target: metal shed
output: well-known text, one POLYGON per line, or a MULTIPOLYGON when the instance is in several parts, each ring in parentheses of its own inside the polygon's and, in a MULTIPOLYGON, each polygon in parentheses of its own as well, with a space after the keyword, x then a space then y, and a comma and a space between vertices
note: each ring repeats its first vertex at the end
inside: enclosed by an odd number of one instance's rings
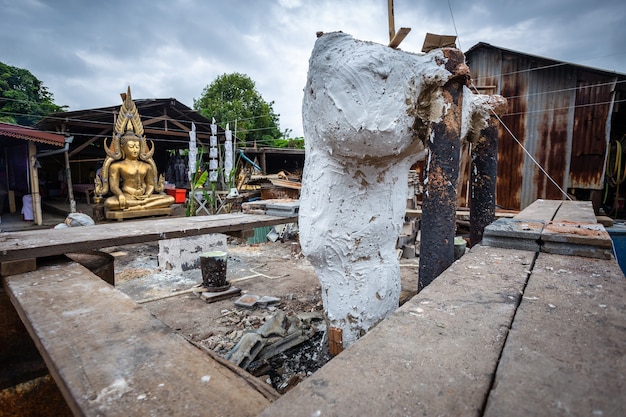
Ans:
MULTIPOLYGON (((558 185, 579 200, 593 200, 596 212, 601 205, 612 207, 620 201, 619 181, 607 180, 607 176, 613 175, 614 165, 607 174, 607 158, 614 158, 616 150, 626 134, 626 75, 549 59, 501 48, 485 43, 478 43, 466 52, 466 60, 470 68, 474 87, 483 94, 500 94, 508 100, 509 110, 502 118, 504 125, 500 127, 496 200, 498 206, 508 209, 521 210, 537 199, 563 199, 563 194, 536 165, 534 158, 558 185), (529 152, 526 154, 520 144, 529 152), (609 149, 614 149, 611 157, 609 149)), ((467 206, 467 185, 470 173, 466 170, 459 175, 459 205, 467 206)))

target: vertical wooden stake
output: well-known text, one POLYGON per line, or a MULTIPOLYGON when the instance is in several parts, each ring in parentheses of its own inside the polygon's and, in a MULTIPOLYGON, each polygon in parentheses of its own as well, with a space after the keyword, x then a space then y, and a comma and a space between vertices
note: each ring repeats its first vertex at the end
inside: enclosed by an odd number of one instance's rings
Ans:
POLYGON ((329 351, 331 356, 335 356, 343 351, 342 332, 342 328, 333 327, 329 327, 329 351))
POLYGON ((389 32, 389 38, 390 42, 392 41, 395 35, 395 26, 394 11, 393 0, 388 0, 388 10, 389 32))

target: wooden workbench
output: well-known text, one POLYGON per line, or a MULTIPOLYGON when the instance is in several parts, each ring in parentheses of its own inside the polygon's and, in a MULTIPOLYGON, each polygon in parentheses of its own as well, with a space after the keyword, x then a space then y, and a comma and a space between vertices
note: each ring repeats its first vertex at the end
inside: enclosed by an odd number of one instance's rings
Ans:
POLYGON ((145 219, 122 223, 109 223, 90 226, 43 230, 0 233, 0 263, 11 261, 37 258, 64 254, 64 253, 94 250, 115 246, 194 236, 213 233, 223 233, 227 234, 267 226, 296 222, 297 216, 285 217, 238 213, 206 216, 145 219))

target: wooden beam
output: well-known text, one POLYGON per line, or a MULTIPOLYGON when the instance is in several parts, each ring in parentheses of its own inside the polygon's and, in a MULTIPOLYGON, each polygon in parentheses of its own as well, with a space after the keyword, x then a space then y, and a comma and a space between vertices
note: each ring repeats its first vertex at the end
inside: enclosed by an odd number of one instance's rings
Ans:
POLYGON ((390 42, 388 46, 393 48, 397 48, 399 45, 404 39, 407 36, 411 29, 409 28, 402 27, 395 35, 391 41, 390 42))
POLYGON ((107 128, 102 130, 96 135, 84 143, 74 149, 70 152, 68 153, 68 157, 72 157, 81 151, 94 142, 98 139, 103 139, 102 136, 106 136, 106 133, 111 133, 113 129, 113 126, 107 128))
POLYGON ((256 416, 277 396, 266 397, 269 389, 259 390, 259 384, 249 383, 254 377, 233 371, 195 347, 124 294, 74 261, 45 266, 35 271, 3 278, 6 292, 45 361, 51 374, 74 415, 81 416, 107 415, 112 416, 158 415, 179 416, 197 415, 256 416), (55 300, 50 303, 41 300, 55 300))
POLYGON ((29 140, 28 143, 28 152, 29 156, 28 161, 28 169, 30 173, 30 188, 32 199, 31 201, 34 221, 35 225, 41 225, 43 221, 41 206, 41 198, 39 184, 38 170, 35 165, 37 161, 36 155, 37 151, 35 143, 29 140))
MULTIPOLYGON (((143 121, 142 122, 145 127, 156 123, 163 122, 166 126, 168 121, 188 133, 191 129, 178 121, 167 116, 159 116, 143 121)), ((171 132, 166 127, 164 131, 171 132)))
POLYGON ((37 265, 36 263, 36 259, 32 258, 28 259, 13 261, 9 261, 0 263, 0 276, 7 276, 19 274, 36 270, 37 265))
POLYGON ((194 236, 213 233, 227 233, 267 226, 297 222, 298 214, 286 217, 237 213, 190 217, 150 218, 130 222, 122 227, 117 222, 80 227, 13 232, 0 237, 0 262, 59 255, 71 252, 94 250, 115 246, 194 236))

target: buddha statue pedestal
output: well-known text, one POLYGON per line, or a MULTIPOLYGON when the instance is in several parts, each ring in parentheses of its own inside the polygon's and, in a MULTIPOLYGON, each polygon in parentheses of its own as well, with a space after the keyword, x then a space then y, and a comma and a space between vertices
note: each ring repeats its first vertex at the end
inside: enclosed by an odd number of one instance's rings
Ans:
POLYGON ((120 221, 127 219, 154 216, 171 215, 174 210, 170 207, 165 208, 154 208, 138 210, 105 210, 105 219, 116 219, 120 221))

